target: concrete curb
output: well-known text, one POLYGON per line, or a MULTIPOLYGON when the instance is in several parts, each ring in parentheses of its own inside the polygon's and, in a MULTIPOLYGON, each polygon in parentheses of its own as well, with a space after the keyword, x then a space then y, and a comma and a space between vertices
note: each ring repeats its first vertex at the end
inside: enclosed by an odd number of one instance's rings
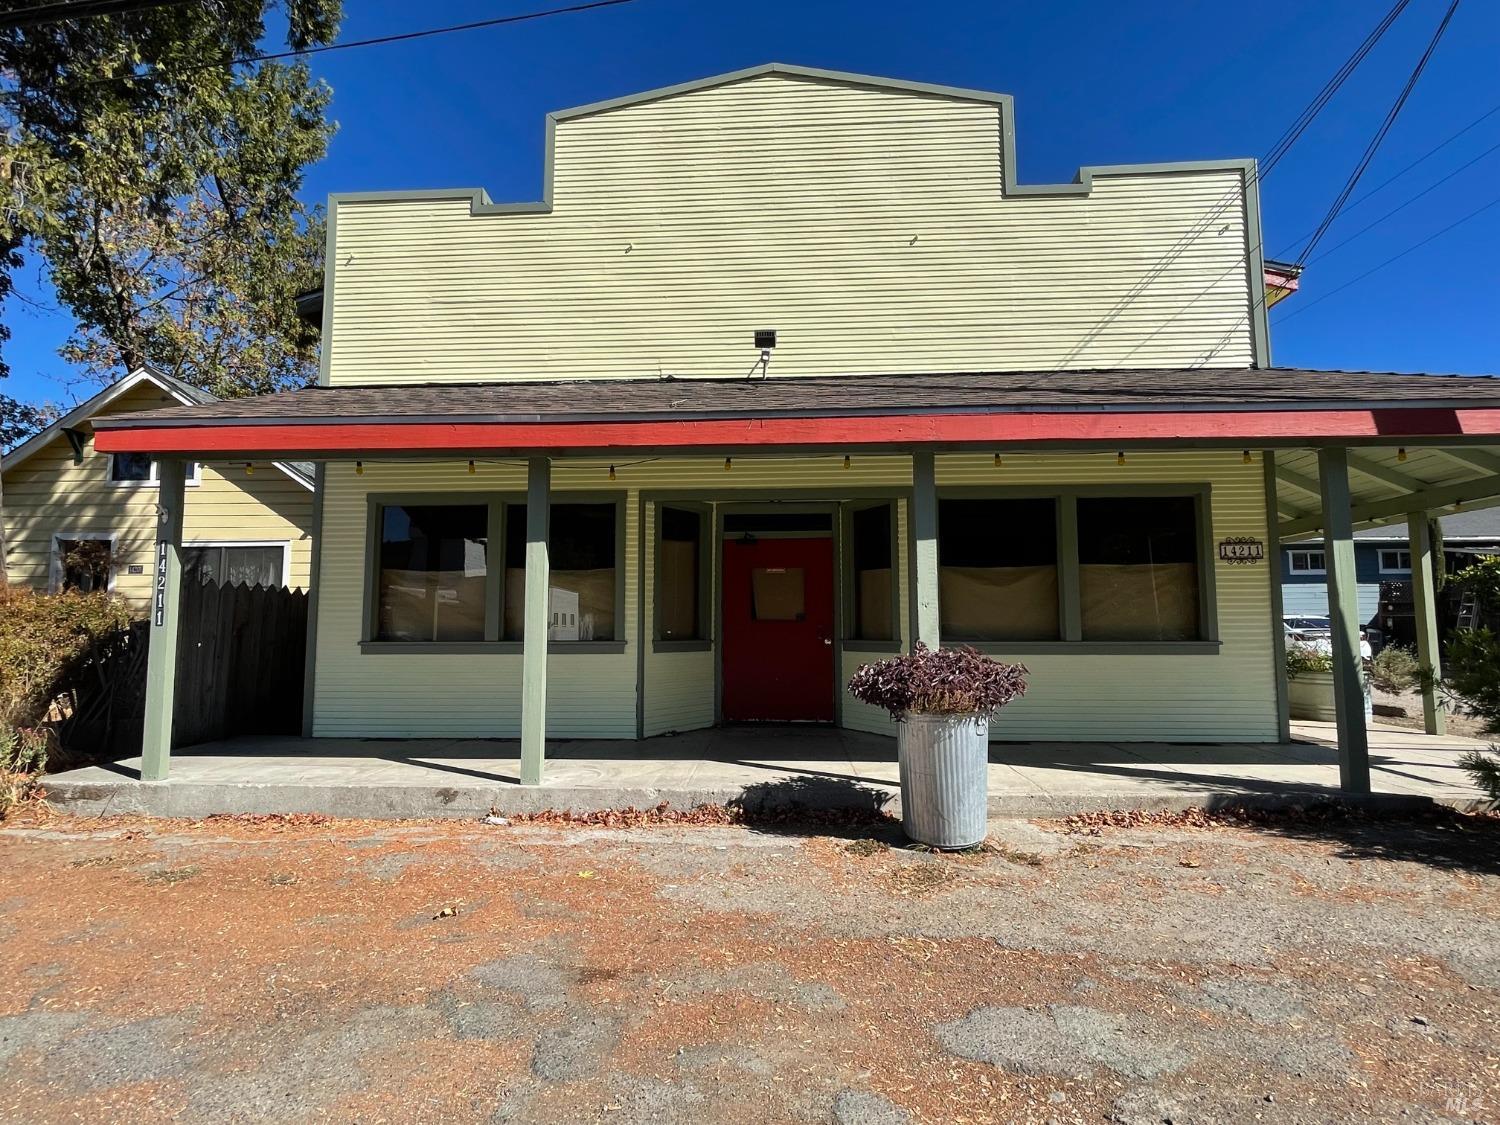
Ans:
MULTIPOLYGON (((680 810, 707 804, 742 804, 754 810, 882 808, 899 816, 899 799, 888 788, 849 784, 692 787, 621 787, 481 785, 447 786, 220 783, 175 781, 147 782, 124 778, 110 782, 49 780, 45 785, 48 802, 60 812, 80 816, 129 815, 194 818, 218 814, 316 814, 359 819, 478 818, 494 810, 502 814, 534 813, 551 810, 589 812, 607 809, 651 808, 665 802, 680 810)), ((1435 799, 1420 795, 1380 794, 1350 799, 1329 788, 1307 787, 1273 793, 1219 789, 1186 789, 1166 794, 1098 791, 990 794, 987 811, 991 817, 1046 818, 1109 810, 1173 811, 1234 806, 1288 808, 1334 798, 1371 809, 1406 811, 1445 805, 1464 811, 1478 811, 1484 803, 1462 796, 1435 799)))

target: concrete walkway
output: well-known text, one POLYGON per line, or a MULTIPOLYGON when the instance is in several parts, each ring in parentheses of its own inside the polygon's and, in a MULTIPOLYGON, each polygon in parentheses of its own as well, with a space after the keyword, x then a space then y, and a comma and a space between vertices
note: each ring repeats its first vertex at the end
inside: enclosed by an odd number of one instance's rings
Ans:
MULTIPOLYGON (((49 798, 56 807, 79 814, 134 813, 167 816, 200 816, 215 813, 317 812, 356 817, 478 816, 490 811, 587 810, 744 801, 767 806, 841 807, 888 803, 894 810, 899 789, 894 739, 834 729, 778 726, 715 729, 636 742, 567 741, 550 744, 545 784, 537 789, 519 786, 518 746, 514 741, 245 738, 203 745, 175 753, 168 782, 141 783, 138 759, 71 771, 48 778, 49 798)), ((1113 808, 1177 808, 1229 803, 1287 804, 1339 793, 1333 724, 1296 723, 1292 745, 1109 743, 1021 743, 992 745, 988 789, 991 815, 1044 816, 1113 808)), ((1434 801, 1467 809, 1481 806, 1481 796, 1456 763, 1460 753, 1484 744, 1460 737, 1430 737, 1402 728, 1373 725, 1370 736, 1374 789, 1380 802, 1411 805, 1434 801)))

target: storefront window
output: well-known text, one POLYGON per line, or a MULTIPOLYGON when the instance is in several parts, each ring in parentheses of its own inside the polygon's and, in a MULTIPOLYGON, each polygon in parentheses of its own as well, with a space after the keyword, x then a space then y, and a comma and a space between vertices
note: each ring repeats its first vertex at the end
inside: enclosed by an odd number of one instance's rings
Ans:
MULTIPOLYGON (((596 503, 554 503, 550 509, 549 547, 550 569, 548 601, 548 641, 616 641, 617 538, 616 533, 617 505, 611 502, 596 503)), ((522 641, 524 632, 526 505, 506 506, 505 553, 504 639, 522 641)))
POLYGON ((703 543, 703 512, 664 505, 659 508, 660 530, 657 565, 659 569, 657 620, 657 638, 663 640, 692 640, 704 637, 702 617, 703 543))
POLYGON ((892 555, 892 506, 887 504, 855 509, 851 517, 851 545, 854 611, 852 635, 853 639, 886 641, 895 639, 893 608, 895 574, 892 555))
POLYGON ((483 505, 389 505, 380 509, 380 531, 376 639, 394 641, 475 641, 484 639, 487 590, 487 508, 483 505))
POLYGON ((1199 639, 1201 630, 1198 514, 1194 497, 1079 498, 1077 506, 1081 624, 1083 640, 1174 641, 1199 639))
POLYGON ((1057 542, 1057 501, 1051 498, 987 499, 944 499, 939 502, 939 590, 941 635, 945 641, 1049 640, 1060 638, 1057 542))

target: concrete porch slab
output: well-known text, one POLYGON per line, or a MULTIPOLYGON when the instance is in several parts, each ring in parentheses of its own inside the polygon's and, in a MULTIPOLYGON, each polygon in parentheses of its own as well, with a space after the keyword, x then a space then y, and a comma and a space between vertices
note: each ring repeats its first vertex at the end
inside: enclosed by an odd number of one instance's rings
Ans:
MULTIPOLYGON (((48 799, 60 810, 81 815, 133 814, 196 817, 220 813, 315 813, 358 818, 479 817, 493 809, 506 813, 571 810, 742 802, 759 807, 884 807, 899 811, 895 739, 832 728, 778 727, 707 730, 637 742, 571 741, 550 744, 544 786, 520 786, 518 743, 498 740, 240 738, 175 752, 167 782, 140 782, 138 759, 70 771, 47 778, 48 799)), ((1231 803, 1286 805, 1339 795, 1333 724, 1295 723, 1293 744, 1021 743, 992 745, 988 783, 991 816, 1055 816, 1113 808, 1172 809, 1231 803)), ((1455 760, 1464 751, 1485 744, 1460 737, 1430 737, 1401 728, 1373 725, 1370 736, 1375 803, 1397 805, 1440 803, 1468 810, 1485 804, 1455 760)))

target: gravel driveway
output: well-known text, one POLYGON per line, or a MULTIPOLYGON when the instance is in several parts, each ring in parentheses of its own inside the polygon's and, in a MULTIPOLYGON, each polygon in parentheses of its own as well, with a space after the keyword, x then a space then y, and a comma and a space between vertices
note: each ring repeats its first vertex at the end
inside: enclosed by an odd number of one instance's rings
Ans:
POLYGON ((504 826, 261 821, 24 821, 0 831, 0 1121, 811 1121, 1268 1122, 1496 1120, 1500 1108, 1500 822, 1444 815, 1427 821, 1279 820, 1257 826, 995 822, 994 851, 949 857, 902 849, 890 828, 504 826))

